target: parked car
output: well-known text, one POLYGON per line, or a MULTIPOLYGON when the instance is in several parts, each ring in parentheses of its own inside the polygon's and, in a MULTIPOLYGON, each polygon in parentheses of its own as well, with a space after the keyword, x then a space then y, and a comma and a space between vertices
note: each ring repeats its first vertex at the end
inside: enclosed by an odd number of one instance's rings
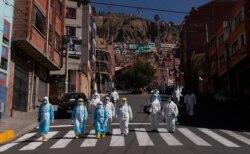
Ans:
POLYGON ((83 93, 67 93, 63 95, 58 104, 58 113, 59 117, 66 114, 71 114, 72 112, 72 111, 77 103, 77 99, 79 98, 83 98, 85 103, 86 103, 86 106, 88 106, 88 100, 85 94, 83 93))

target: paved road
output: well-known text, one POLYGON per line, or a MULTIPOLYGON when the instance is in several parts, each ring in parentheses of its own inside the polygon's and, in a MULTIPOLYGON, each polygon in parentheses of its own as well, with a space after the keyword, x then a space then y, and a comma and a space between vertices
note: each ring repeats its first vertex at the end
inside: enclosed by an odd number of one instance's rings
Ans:
MULTIPOLYGON (((209 154, 213 153, 220 154, 249 154, 250 148, 250 133, 247 127, 243 127, 239 125, 232 130, 229 130, 227 124, 216 126, 218 122, 212 122, 216 120, 208 117, 212 117, 206 114, 213 106, 209 108, 209 105, 202 105, 197 106, 197 116, 193 119, 185 118, 185 114, 182 107, 180 107, 181 113, 179 119, 181 125, 177 125, 177 131, 173 134, 167 133, 164 122, 160 124, 159 133, 152 133, 148 120, 148 115, 142 113, 142 108, 149 97, 148 95, 130 95, 128 98, 134 114, 134 118, 130 125, 130 134, 126 137, 121 136, 118 123, 115 119, 113 123, 112 135, 100 140, 95 139, 94 131, 91 120, 89 120, 87 128, 88 132, 87 137, 82 139, 73 139, 74 135, 69 119, 57 119, 52 127, 49 136, 52 138, 46 143, 42 143, 40 140, 40 136, 37 132, 37 130, 31 131, 15 141, 0 147, 0 153, 2 152, 7 154, 20 153, 34 153, 38 154, 51 153, 55 154, 82 153, 107 153, 111 154, 124 153, 144 153, 148 154, 155 153, 192 154, 197 153, 209 154), (199 117, 203 117, 200 120, 199 117)), ((214 109, 214 114, 219 115, 215 110, 214 109)), ((223 114, 227 112, 225 110, 223 114)))

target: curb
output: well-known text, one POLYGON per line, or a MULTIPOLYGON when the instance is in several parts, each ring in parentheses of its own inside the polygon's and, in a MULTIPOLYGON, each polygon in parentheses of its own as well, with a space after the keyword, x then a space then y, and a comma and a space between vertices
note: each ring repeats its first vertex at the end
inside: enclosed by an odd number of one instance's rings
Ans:
POLYGON ((0 144, 2 144, 14 138, 15 137, 15 133, 14 130, 8 130, 2 133, 0 133, 0 144))

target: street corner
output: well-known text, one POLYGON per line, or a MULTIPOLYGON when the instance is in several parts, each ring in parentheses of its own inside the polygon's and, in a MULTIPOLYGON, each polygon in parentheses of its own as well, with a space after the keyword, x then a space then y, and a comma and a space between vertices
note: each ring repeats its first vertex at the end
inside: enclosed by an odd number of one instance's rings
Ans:
POLYGON ((14 138, 15 135, 14 130, 8 130, 4 132, 0 132, 0 144, 2 144, 14 138))

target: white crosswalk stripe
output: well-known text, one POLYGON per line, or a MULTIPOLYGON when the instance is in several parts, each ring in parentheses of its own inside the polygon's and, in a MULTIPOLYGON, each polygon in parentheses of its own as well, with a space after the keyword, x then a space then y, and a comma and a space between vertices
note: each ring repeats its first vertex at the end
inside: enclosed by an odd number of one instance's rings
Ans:
POLYGON ((8 149, 20 143, 21 142, 22 142, 30 138, 36 134, 37 133, 29 133, 27 134, 26 134, 19 138, 13 143, 10 143, 5 145, 1 147, 0 148, 0 152, 6 151, 8 149))
POLYGON ((178 128, 179 131, 184 135, 191 141, 197 145, 202 146, 211 146, 211 145, 201 138, 186 128, 178 128))
MULTIPOLYGON (((39 138, 33 142, 32 142, 20 149, 20 151, 30 150, 34 150, 35 149, 44 143, 41 141, 42 137, 39 138)), ((47 136, 48 140, 49 139, 51 138, 58 133, 58 131, 51 131, 53 132, 49 132, 47 136)))
POLYGON ((95 134, 95 130, 91 130, 88 136, 87 135, 87 139, 85 139, 83 143, 82 143, 80 147, 92 147, 96 146, 97 142, 97 139, 94 137, 96 137, 95 134))
POLYGON ((124 136, 121 135, 121 133, 120 129, 113 129, 112 134, 110 145, 111 147, 116 146, 114 147, 119 146, 125 146, 125 141, 124 136))
POLYGON ((206 128, 198 128, 199 130, 211 137, 221 143, 228 147, 240 147, 240 146, 230 141, 223 137, 218 134, 217 134, 210 130, 206 128))
POLYGON ((159 133, 160 135, 167 144, 171 146, 177 146, 184 145, 182 143, 175 138, 172 134, 168 133, 166 129, 164 128, 159 128, 158 131, 159 129, 159 133))
MULTIPOLYGON (((109 147, 123 147, 130 144, 125 142, 130 140, 132 134, 133 139, 137 140, 139 146, 157 146, 158 142, 154 143, 152 139, 157 140, 157 138, 162 138, 160 141, 169 146, 185 146, 186 143, 189 143, 185 140, 182 140, 184 136, 186 138, 197 146, 212 146, 218 142, 222 144, 227 147, 241 147, 226 138, 234 138, 244 143, 248 146, 250 145, 250 139, 246 133, 248 132, 241 132, 241 133, 228 130, 216 130, 221 132, 221 135, 212 130, 205 128, 197 128, 200 132, 195 133, 195 129, 185 128, 177 128, 175 133, 168 133, 166 128, 159 128, 159 133, 155 135, 150 135, 150 133, 146 131, 146 128, 134 128, 135 132, 130 132, 128 137, 124 137, 121 133, 120 128, 113 128, 111 136, 104 138, 105 142, 109 142, 109 147), (208 139, 208 137, 212 137, 208 142, 203 139, 208 139)), ((13 142, 2 146, 0 146, 0 153, 16 147, 13 147, 19 145, 17 150, 24 151, 37 149, 39 146, 43 145, 42 138, 41 137, 37 139, 33 139, 35 135, 40 133, 35 132, 33 133, 29 133, 24 135, 13 142), (31 137, 33 141, 29 141, 31 137)), ((75 134, 73 130, 69 130, 68 132, 64 132, 65 134, 60 139, 56 140, 56 139, 50 140, 47 142, 51 142, 49 149, 61 149, 70 147, 71 143, 74 139, 75 134)), ((96 139, 95 130, 90 130, 89 134, 86 138, 78 140, 81 142, 80 147, 96 147, 100 140, 96 139)), ((58 131, 51 131, 47 136, 49 139, 58 134, 58 131)))
POLYGON ((241 135, 240 135, 228 130, 220 130, 223 132, 241 141, 249 145, 250 145, 250 139, 247 138, 241 135))
POLYGON ((135 132, 137 139, 139 143, 139 146, 153 146, 154 144, 150 138, 148 134, 149 133, 147 133, 145 128, 135 128, 135 132))
POLYGON ((63 137, 65 139, 61 139, 55 143, 51 148, 50 146, 51 149, 64 148, 72 141, 72 139, 75 135, 74 131, 72 130, 70 131, 63 137))

